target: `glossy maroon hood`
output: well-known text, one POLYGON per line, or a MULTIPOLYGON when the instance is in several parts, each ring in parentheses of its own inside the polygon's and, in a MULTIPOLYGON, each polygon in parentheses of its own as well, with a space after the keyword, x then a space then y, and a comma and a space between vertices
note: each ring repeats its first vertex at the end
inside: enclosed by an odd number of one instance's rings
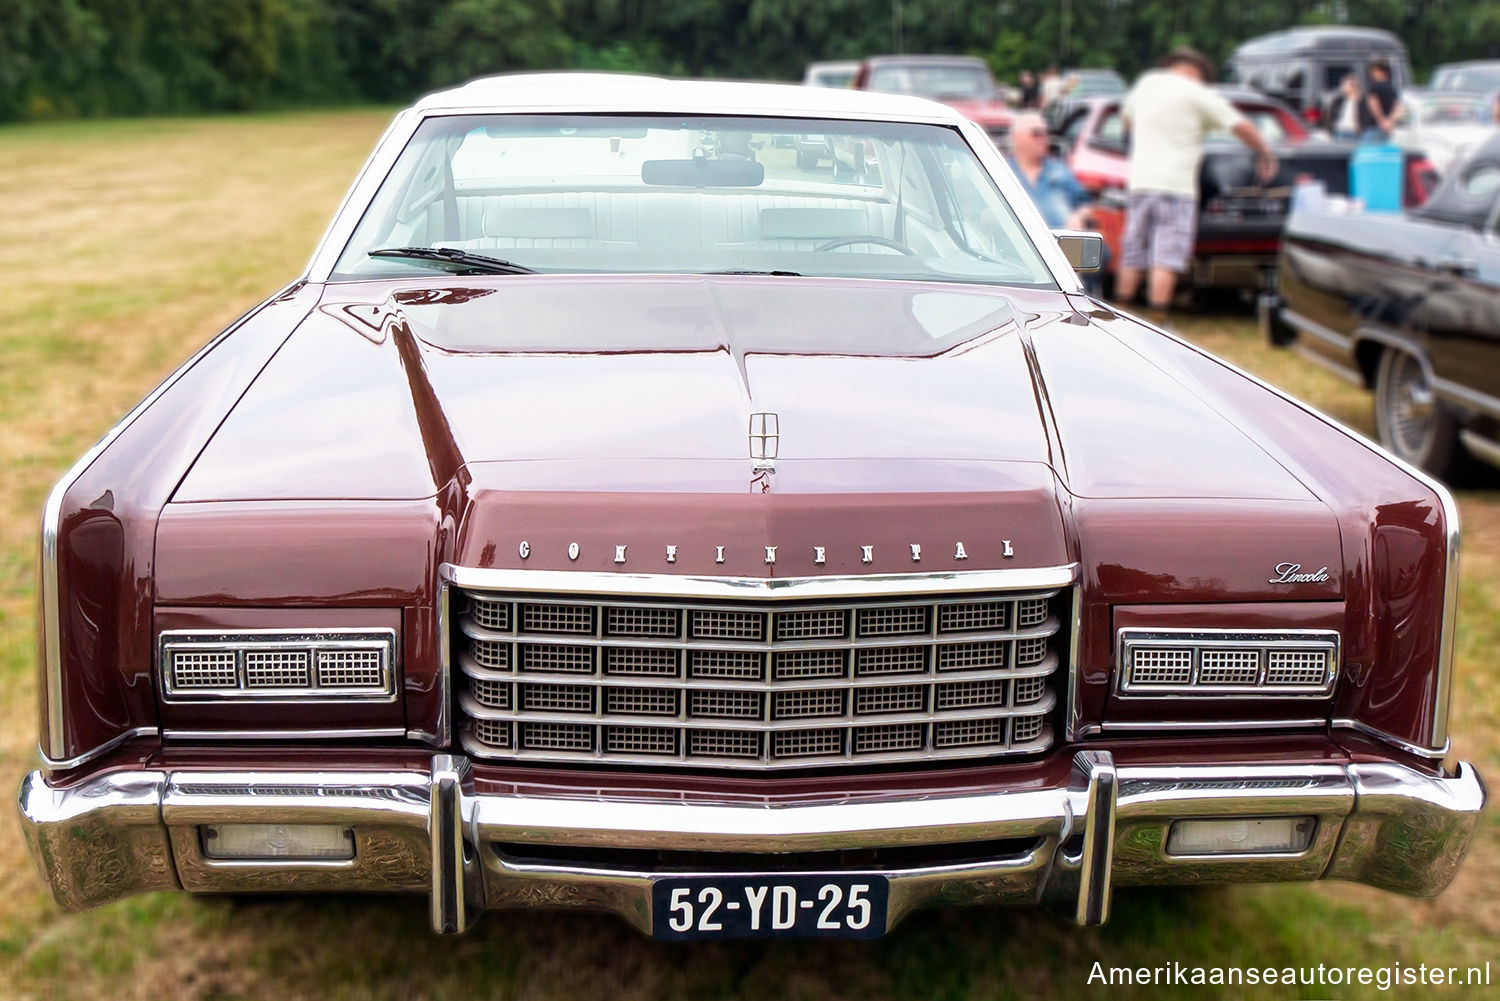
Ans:
POLYGON ((389 283, 334 286, 237 404, 178 490, 176 501, 299 498, 411 499, 435 494, 460 465, 481 486, 511 489, 748 493, 753 488, 747 429, 752 412, 779 415, 779 459, 769 485, 776 493, 979 491, 1057 473, 1072 492, 1083 496, 1312 499, 1303 485, 1191 389, 1073 309, 1063 294, 906 283, 746 278, 539 278, 393 286, 389 283))
MULTIPOLYGON (((1169 516, 1173 525, 1234 510, 1273 518, 1300 558, 1337 563, 1337 529, 1329 512, 1303 484, 1177 374, 1075 309, 1063 293, 888 282, 738 277, 538 277, 334 285, 241 398, 178 489, 173 502, 384 501, 433 497, 456 483, 463 493, 459 559, 473 565, 517 564, 523 547, 533 568, 620 569, 614 547, 625 544, 627 568, 754 575, 799 572, 893 572, 934 567, 1055 566, 1077 559, 1062 509, 1082 499, 1177 500, 1196 507, 1169 516), (780 438, 774 473, 756 472, 750 458, 749 424, 754 413, 776 413, 780 438), (564 555, 575 540, 585 554, 575 561, 564 555), (667 546, 678 546, 682 560, 666 563, 667 546), (817 546, 830 548, 826 563, 812 560, 817 546), (784 554, 771 566, 765 546, 784 554)), ((1161 531, 1161 506, 1129 508, 1154 520, 1131 531, 1161 531)), ((1264 588, 1259 564, 1275 555, 1267 549, 1244 581, 1264 588)))

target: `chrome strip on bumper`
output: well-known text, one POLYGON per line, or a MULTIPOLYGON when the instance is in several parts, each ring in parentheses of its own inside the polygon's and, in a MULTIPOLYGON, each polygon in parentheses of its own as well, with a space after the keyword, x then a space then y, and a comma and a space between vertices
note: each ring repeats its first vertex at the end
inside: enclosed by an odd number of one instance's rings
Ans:
POLYGON ((428 771, 230 772, 145 770, 108 773, 62 788, 51 788, 40 771, 26 777, 20 791, 20 811, 32 856, 60 905, 79 910, 144 891, 180 888, 199 892, 405 890, 429 892, 433 926, 442 933, 462 932, 482 909, 522 906, 583 907, 614 912, 645 932, 651 931, 651 872, 608 864, 610 849, 766 853, 765 872, 789 872, 786 853, 1017 841, 1016 854, 985 861, 878 869, 890 882, 888 928, 914 909, 934 904, 1042 902, 1088 925, 1107 919, 1112 886, 1341 878, 1413 895, 1436 895, 1453 879, 1467 849, 1487 794, 1475 768, 1462 762, 1455 777, 1433 777, 1393 763, 1157 767, 1117 766, 1107 751, 1078 752, 1068 786, 1001 793, 798 804, 707 804, 580 795, 476 794, 467 758, 437 754, 428 771), (217 823, 342 824, 355 832, 355 858, 326 861, 209 859, 201 850, 200 827, 217 823), (1175 819, 1312 815, 1318 823, 1308 848, 1296 853, 1174 857, 1165 848, 1175 819), (598 865, 545 860, 547 847, 601 850, 598 865), (509 858, 497 846, 536 845, 538 859, 509 858))

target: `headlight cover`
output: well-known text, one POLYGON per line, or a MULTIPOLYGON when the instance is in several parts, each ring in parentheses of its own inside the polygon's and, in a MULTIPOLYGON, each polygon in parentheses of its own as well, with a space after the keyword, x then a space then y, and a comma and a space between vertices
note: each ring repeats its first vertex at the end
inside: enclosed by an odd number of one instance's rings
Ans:
POLYGON ((1339 669, 1339 634, 1331 630, 1302 629, 1255 631, 1126 628, 1118 631, 1116 692, 1123 697, 1207 697, 1242 696, 1326 698, 1332 693, 1339 669))
POLYGON ((397 697, 395 663, 395 630, 381 628, 328 631, 276 630, 225 632, 202 630, 174 630, 161 633, 158 640, 158 676, 163 699, 168 702, 219 700, 301 701, 324 700, 395 701, 397 697))

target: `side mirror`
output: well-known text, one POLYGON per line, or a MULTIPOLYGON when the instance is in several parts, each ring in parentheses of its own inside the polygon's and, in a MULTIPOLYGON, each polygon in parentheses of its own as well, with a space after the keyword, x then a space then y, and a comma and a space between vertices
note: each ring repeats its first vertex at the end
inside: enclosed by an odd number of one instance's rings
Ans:
POLYGON ((1072 268, 1079 273, 1100 272, 1103 262, 1103 237, 1098 233, 1063 230, 1054 230, 1053 234, 1072 268))

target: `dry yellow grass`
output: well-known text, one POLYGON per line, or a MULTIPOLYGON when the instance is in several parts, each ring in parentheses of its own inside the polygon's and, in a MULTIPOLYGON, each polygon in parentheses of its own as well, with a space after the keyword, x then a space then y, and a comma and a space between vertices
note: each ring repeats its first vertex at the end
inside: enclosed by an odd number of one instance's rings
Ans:
MULTIPOLYGON (((76 916, 58 913, 33 874, 14 822, 0 828, 0 996, 22 998, 336 998, 767 997, 1083 997, 1090 964, 1419 962, 1465 965, 1494 958, 1500 935, 1500 840, 1489 822, 1456 886, 1436 901, 1413 901, 1344 885, 1119 894, 1112 924, 1086 932, 1032 911, 948 911, 919 915, 880 943, 738 943, 663 948, 609 919, 577 915, 493 914, 459 940, 432 939, 418 898, 354 897, 234 903, 166 894, 139 898, 76 916)), ((356 113, 86 124, 0 129, 0 266, 11 279, 0 305, 0 671, 8 695, 0 701, 0 777, 10 789, 30 765, 33 743, 32 582, 37 511, 50 484, 89 443, 204 340, 300 271, 318 235, 388 115, 356 113)), ((1495 775, 1500 761, 1489 718, 1500 699, 1492 653, 1500 639, 1500 495, 1467 493, 1460 498, 1468 529, 1464 571, 1459 695, 1454 718, 1458 749, 1495 775)), ((1368 397, 1292 356, 1263 349, 1247 316, 1189 319, 1185 334, 1367 431, 1368 397)), ((1108 991, 1122 997, 1202 997, 1203 992, 1146 989, 1108 991)), ((1278 990, 1244 991, 1243 997, 1285 997, 1278 990)))

